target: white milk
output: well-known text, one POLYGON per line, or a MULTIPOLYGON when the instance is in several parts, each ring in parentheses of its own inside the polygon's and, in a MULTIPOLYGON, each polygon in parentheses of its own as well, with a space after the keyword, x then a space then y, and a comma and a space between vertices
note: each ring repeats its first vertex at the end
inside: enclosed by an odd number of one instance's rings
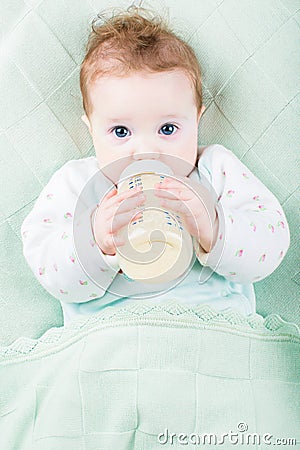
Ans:
POLYGON ((180 217, 177 213, 163 209, 160 205, 160 199, 154 196, 155 184, 162 181, 165 175, 173 175, 171 169, 166 165, 156 160, 141 160, 131 164, 122 172, 118 186, 118 192, 121 193, 140 185, 146 198, 144 206, 143 216, 122 229, 119 234, 126 242, 124 246, 117 247, 117 251, 120 267, 127 276, 137 281, 148 283, 164 283, 175 279, 182 275, 189 268, 193 255, 193 244, 191 235, 184 229, 180 217))

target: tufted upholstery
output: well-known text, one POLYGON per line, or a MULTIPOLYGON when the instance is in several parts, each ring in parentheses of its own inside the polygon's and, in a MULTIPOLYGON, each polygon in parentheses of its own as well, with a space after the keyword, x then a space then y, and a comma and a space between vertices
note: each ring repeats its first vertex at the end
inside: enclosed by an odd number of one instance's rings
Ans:
MULTIPOLYGON (((1 324, 0 343, 9 343, 20 335, 36 337, 50 327, 62 325, 62 315, 59 303, 40 286, 27 265, 22 253, 20 225, 33 206, 37 197, 54 172, 70 159, 82 158, 94 154, 91 139, 80 118, 82 113, 79 85, 79 69, 92 18, 103 8, 116 4, 127 7, 131 2, 112 2, 96 0, 67 0, 59 2, 48 0, 16 0, 12 2, 0 0, 0 173, 1 187, 0 216, 1 265, 0 284, 1 288, 0 309, 1 324)), ((297 300, 300 278, 296 263, 299 237, 299 194, 297 190, 299 167, 296 151, 297 125, 299 114, 298 74, 300 73, 299 52, 296 45, 299 38, 299 2, 291 0, 166 0, 146 3, 160 11, 162 6, 168 8, 171 22, 177 32, 195 48, 203 71, 204 101, 206 109, 199 128, 199 144, 221 143, 235 153, 266 185, 277 197, 284 208, 291 230, 291 246, 281 266, 268 278, 255 284, 258 312, 263 315, 276 312, 285 320, 299 322, 299 300, 297 300)))

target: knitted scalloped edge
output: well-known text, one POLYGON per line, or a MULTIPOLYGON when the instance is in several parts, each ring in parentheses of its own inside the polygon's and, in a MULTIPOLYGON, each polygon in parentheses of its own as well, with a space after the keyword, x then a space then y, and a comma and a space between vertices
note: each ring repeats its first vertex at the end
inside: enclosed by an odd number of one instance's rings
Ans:
POLYGON ((257 313, 244 316, 238 311, 230 307, 218 312, 209 305, 187 306, 175 301, 171 301, 166 303, 153 305, 149 302, 144 302, 140 304, 128 305, 122 308, 110 309, 105 309, 96 314, 89 316, 80 316, 67 325, 59 328, 55 327, 48 330, 38 339, 21 337, 8 346, 0 346, 0 358, 7 358, 30 355, 36 355, 42 351, 51 350, 51 347, 64 344, 85 334, 92 329, 110 326, 118 326, 144 324, 172 326, 206 328, 224 328, 233 330, 239 334, 252 331, 261 336, 268 337, 284 338, 286 340, 300 343, 300 329, 296 324, 284 321, 278 314, 271 314, 264 318, 257 313))

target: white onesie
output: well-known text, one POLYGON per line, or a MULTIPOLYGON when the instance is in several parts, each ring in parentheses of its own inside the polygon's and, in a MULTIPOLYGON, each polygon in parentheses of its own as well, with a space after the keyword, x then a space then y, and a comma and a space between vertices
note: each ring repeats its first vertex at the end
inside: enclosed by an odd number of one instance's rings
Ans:
POLYGON ((253 283, 268 276, 279 266, 289 247, 290 233, 285 215, 278 200, 254 174, 228 149, 218 144, 199 148, 200 158, 189 178, 204 184, 212 192, 219 218, 219 230, 216 243, 210 253, 205 253, 193 238, 195 253, 194 263, 188 274, 174 286, 174 282, 158 285, 137 282, 120 273, 116 259, 103 254, 94 241, 91 225, 91 214, 103 196, 114 184, 102 174, 95 156, 68 162, 55 172, 37 199, 32 210, 21 225, 24 255, 35 276, 45 289, 62 303, 65 323, 80 314, 92 314, 104 308, 136 302, 143 298, 155 302, 162 302, 173 299, 193 305, 207 303, 220 310, 230 307, 236 308, 244 315, 255 313, 255 297, 253 283))

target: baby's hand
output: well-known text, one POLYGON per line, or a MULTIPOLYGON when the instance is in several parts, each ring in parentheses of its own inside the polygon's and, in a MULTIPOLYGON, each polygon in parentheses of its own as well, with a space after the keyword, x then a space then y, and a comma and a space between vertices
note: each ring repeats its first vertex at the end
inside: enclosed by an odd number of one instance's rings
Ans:
POLYGON ((218 229, 218 217, 216 212, 213 198, 209 191, 202 184, 196 183, 186 177, 180 179, 170 178, 165 178, 162 182, 155 185, 156 191, 155 195, 160 198, 162 207, 170 210, 179 213, 183 219, 184 225, 188 232, 197 239, 206 252, 209 252, 216 240, 216 236, 218 229))
POLYGON ((104 254, 114 255, 116 252, 116 247, 124 245, 126 243, 117 234, 122 227, 126 226, 134 219, 140 218, 142 213, 134 210, 136 208, 144 203, 146 199, 145 195, 141 191, 141 187, 137 187, 137 188, 118 194, 116 189, 114 189, 104 196, 100 203, 97 207, 93 214, 92 221, 92 225, 95 241, 104 254))

